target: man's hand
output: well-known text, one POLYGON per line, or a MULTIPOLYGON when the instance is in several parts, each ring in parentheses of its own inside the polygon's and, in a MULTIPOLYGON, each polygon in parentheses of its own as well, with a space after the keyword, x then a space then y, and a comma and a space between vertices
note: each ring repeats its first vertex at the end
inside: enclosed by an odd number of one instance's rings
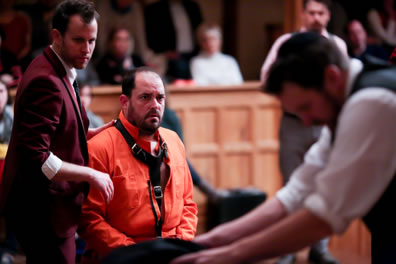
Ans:
POLYGON ((213 249, 203 250, 196 253, 188 254, 184 255, 173 260, 170 264, 234 264, 243 263, 238 260, 238 258, 234 255, 235 251, 227 246, 213 249))
POLYGON ((60 169, 52 179, 54 181, 66 181, 85 182, 89 182, 90 186, 99 190, 103 195, 108 204, 113 198, 114 192, 114 188, 113 183, 109 175, 107 174, 91 168, 70 163, 63 161, 60 169))
POLYGON ((97 134, 106 129, 114 125, 115 125, 116 121, 117 120, 113 120, 109 122, 98 128, 90 128, 88 131, 87 136, 87 140, 91 139, 93 137, 97 134))
POLYGON ((114 188, 113 183, 110 177, 107 173, 105 173, 92 169, 91 174, 90 172, 91 176, 89 182, 91 186, 91 187, 95 188, 100 191, 103 195, 106 202, 107 203, 108 203, 113 199, 114 193, 114 188))

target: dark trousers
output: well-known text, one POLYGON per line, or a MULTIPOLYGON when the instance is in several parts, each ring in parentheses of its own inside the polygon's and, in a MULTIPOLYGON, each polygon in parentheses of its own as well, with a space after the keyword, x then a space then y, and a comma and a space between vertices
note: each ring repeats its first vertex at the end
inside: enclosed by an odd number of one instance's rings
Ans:
POLYGON ((16 237, 22 250, 26 256, 26 263, 29 264, 43 263, 64 264, 75 264, 76 252, 75 238, 74 234, 67 238, 60 237, 53 231, 48 223, 44 223, 37 221, 29 220, 36 217, 33 215, 29 218, 17 219, 7 218, 7 221, 11 221, 13 230, 15 231, 16 237))

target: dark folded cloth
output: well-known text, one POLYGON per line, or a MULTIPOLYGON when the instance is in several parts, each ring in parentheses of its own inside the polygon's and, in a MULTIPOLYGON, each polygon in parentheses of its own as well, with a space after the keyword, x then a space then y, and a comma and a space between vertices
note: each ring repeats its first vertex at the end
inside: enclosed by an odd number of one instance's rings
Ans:
POLYGON ((175 258, 184 254, 196 252, 204 248, 202 246, 190 241, 186 241, 178 239, 162 239, 157 239, 138 243, 130 246, 118 248, 113 251, 107 256, 103 260, 100 264, 123 264, 132 263, 136 264, 141 263, 147 263, 166 264, 175 258))

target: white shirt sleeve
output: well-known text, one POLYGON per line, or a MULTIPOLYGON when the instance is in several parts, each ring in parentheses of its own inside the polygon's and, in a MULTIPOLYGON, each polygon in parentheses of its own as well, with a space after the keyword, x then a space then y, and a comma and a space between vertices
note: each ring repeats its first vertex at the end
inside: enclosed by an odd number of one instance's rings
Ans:
POLYGON ((61 167, 62 165, 62 160, 60 159, 55 155, 51 152, 50 153, 50 154, 46 161, 43 164, 41 168, 44 175, 50 180, 55 176, 61 167))
POLYGON ((353 95, 345 104, 339 118, 335 141, 326 166, 317 174, 315 181, 315 190, 305 199, 304 206, 315 214, 328 222, 335 233, 342 233, 352 220, 366 215, 379 199, 391 181, 396 171, 396 159, 395 155, 396 143, 395 137, 396 133, 396 94, 386 89, 372 89, 368 88, 353 95))
POLYGON ((276 40, 272 46, 262 66, 260 76, 260 80, 262 84, 264 84, 267 78, 268 72, 271 66, 275 61, 277 57, 278 51, 282 44, 288 40, 292 35, 291 33, 288 33, 281 36, 277 39, 276 40))
POLYGON ((327 161, 330 149, 330 140, 331 138, 329 129, 327 127, 323 127, 319 140, 314 144, 311 147, 304 156, 304 163, 294 170, 289 181, 285 187, 278 191, 276 195, 277 197, 285 207, 289 214, 303 207, 304 202, 307 196, 313 192, 315 188, 315 177, 324 167, 327 161))

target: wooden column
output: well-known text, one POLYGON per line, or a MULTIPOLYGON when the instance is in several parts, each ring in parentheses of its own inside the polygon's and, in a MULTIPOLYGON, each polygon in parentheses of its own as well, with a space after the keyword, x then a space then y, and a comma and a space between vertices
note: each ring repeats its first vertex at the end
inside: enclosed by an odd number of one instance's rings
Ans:
POLYGON ((301 13, 303 9, 303 0, 284 0, 284 32, 292 32, 296 31, 300 28, 301 24, 301 13))

